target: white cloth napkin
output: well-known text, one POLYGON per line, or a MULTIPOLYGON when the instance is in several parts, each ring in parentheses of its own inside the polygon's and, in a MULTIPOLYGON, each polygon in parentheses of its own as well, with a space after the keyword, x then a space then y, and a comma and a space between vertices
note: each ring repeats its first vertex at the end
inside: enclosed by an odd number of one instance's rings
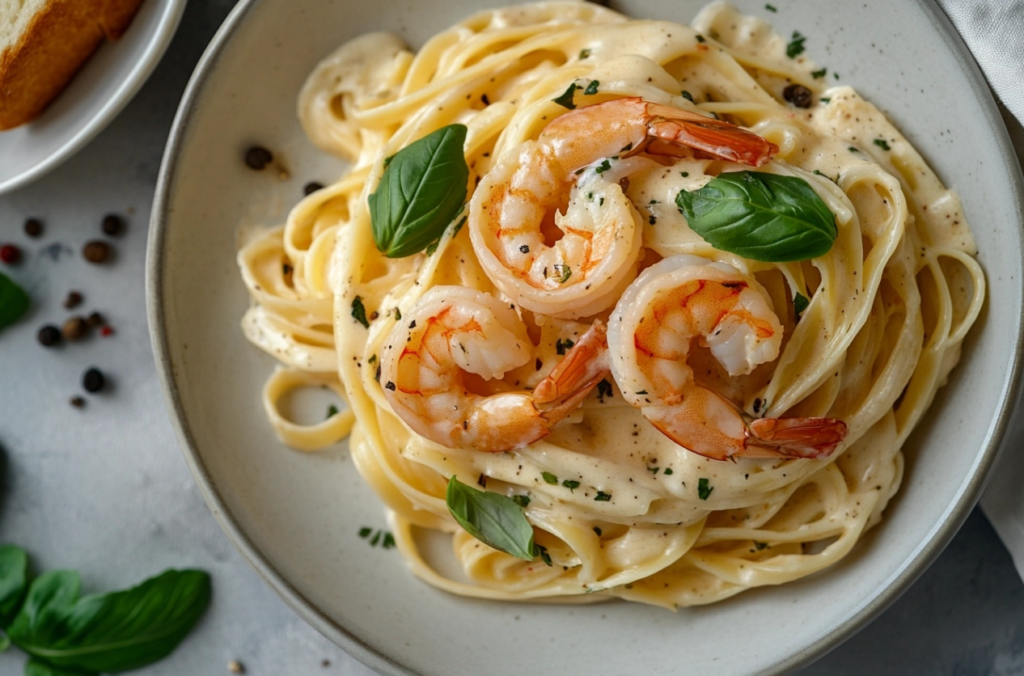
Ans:
MULTIPOLYGON (((1005 107, 1003 114, 1019 159, 1024 164, 1024 83, 1024 0, 937 0, 955 26, 985 75, 991 88, 1005 107)), ((1024 443, 1024 415, 1018 415, 1007 436, 1002 457, 998 461, 981 501, 983 510, 1011 554, 1019 574, 1024 578, 1024 454, 1008 451, 1021 448, 1024 443)))

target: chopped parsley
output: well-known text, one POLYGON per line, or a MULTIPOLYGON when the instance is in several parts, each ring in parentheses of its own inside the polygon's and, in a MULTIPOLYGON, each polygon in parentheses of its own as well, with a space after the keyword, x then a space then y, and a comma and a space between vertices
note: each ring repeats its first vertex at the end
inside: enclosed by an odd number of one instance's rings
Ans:
POLYGON ((598 490, 597 494, 594 499, 597 501, 601 501, 606 502, 610 501, 612 497, 610 493, 605 493, 604 491, 598 490))
POLYGON ((756 550, 760 551, 770 546, 767 544, 769 543, 757 541, 753 541, 754 547, 755 545, 756 550))
POLYGON ((553 565, 550 556, 547 551, 547 548, 541 545, 534 543, 534 551, 535 555, 539 556, 544 563, 549 567, 553 565))
POLYGON ((610 170, 611 166, 610 164, 610 160, 606 158, 601 163, 595 170, 597 174, 601 174, 606 171, 610 170))
POLYGON ((812 71, 811 76, 815 79, 819 79, 824 77, 827 73, 827 68, 821 68, 823 69, 812 71))
POLYGON ((672 475, 673 473, 673 469, 671 468, 665 468, 663 472, 664 475, 672 475))
POLYGON ((822 103, 827 104, 831 101, 831 97, 820 97, 819 100, 822 103))
POLYGON ((689 177, 689 172, 683 171, 681 172, 681 176, 685 178, 688 177, 689 177))
POLYGON ((579 86, 572 82, 564 93, 552 100, 554 102, 567 109, 572 110, 576 107, 573 100, 575 91, 579 86))
POLYGON ((395 312, 396 320, 399 321, 402 319, 401 311, 397 306, 394 310, 395 312))
POLYGON ((713 492, 714 488, 710 486, 707 478, 700 478, 698 484, 698 497, 702 500, 707 500, 711 493, 713 492))
POLYGON ((602 537, 602 530, 599 526, 595 526, 594 525, 593 530, 598 537, 602 537))
POLYGON ((588 58, 591 54, 591 49, 587 48, 583 49, 579 52, 579 59, 583 60, 584 59, 588 58))
POLYGON ((888 151, 891 149, 889 145, 885 139, 880 138, 874 140, 873 143, 877 146, 886 151, 888 151))
POLYGON ((838 173, 835 178, 831 177, 816 169, 811 172, 816 175, 824 177, 838 185, 839 181, 839 177, 838 173))
POLYGON ((695 37, 697 42, 700 43, 704 43, 707 41, 706 40, 701 34, 697 34, 695 37))
POLYGON ((572 273, 570 266, 565 264, 556 264, 552 267, 554 267, 555 273, 559 276, 558 283, 564 283, 571 277, 572 273))
POLYGON ((776 7, 770 4, 766 4, 765 7, 766 10, 773 13, 777 13, 777 11, 778 11, 776 7))
POLYGON ((686 90, 682 90, 681 93, 682 97, 692 103, 696 103, 695 102, 691 94, 691 93, 686 90))
POLYGON ((359 537, 363 539, 369 538, 369 544, 375 548, 379 543, 383 549, 392 549, 395 545, 394 536, 388 531, 380 529, 375 530, 369 527, 362 527, 359 531, 359 537))
POLYGON ((564 480, 561 485, 567 488, 572 492, 580 486, 580 482, 573 480, 564 480))
POLYGON ((660 470, 660 468, 655 466, 656 467, 650 467, 650 466, 646 469, 651 472, 652 472, 653 475, 657 475, 660 470))
POLYGON ((525 495, 513 495, 512 500, 522 508, 526 508, 529 504, 531 500, 529 496, 525 495))
POLYGON ((806 37, 796 31, 794 31, 791 41, 786 45, 786 54, 790 59, 794 59, 805 51, 805 44, 806 37))
POLYGON ((575 343, 571 340, 567 339, 564 341, 560 338, 556 340, 556 353, 559 355, 565 355, 567 351, 573 347, 575 343))
POLYGON ((629 142, 624 147, 620 149, 620 153, 625 153, 633 149, 633 143, 629 142))
POLYGON ((542 477, 545 482, 550 485, 558 485, 558 480, 557 476, 549 472, 542 472, 542 477))
POLYGON ((330 405, 328 409, 326 418, 328 419, 338 414, 339 410, 335 405, 330 405))
POLYGON ((600 82, 596 80, 592 80, 584 91, 584 95, 592 96, 598 93, 598 89, 600 82))
POLYGON ((351 316, 368 329, 369 324, 361 297, 361 296, 356 295, 352 302, 351 316))
POLYGON ((856 153, 860 151, 855 147, 851 146, 850 146, 849 145, 848 149, 851 153, 852 152, 856 153))
POLYGON ((799 321, 803 312, 805 311, 809 304, 809 299, 798 292, 795 296, 793 302, 796 321, 799 321))

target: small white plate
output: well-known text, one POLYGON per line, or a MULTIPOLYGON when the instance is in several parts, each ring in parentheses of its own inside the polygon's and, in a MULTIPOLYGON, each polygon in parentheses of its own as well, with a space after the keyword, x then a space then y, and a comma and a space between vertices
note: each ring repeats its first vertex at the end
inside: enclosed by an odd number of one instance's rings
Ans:
MULTIPOLYGON (((1013 409, 1021 369, 1022 199, 1020 174, 1004 127, 984 80, 949 23, 931 0, 862 0, 856 3, 823 3, 818 0, 773 0, 778 14, 768 14, 764 0, 733 0, 743 11, 771 19, 783 36, 800 30, 812 56, 885 110, 964 201, 992 288, 985 310, 966 341, 962 360, 907 445, 904 484, 877 527, 838 566, 794 583, 751 591, 713 606, 670 611, 622 602, 585 606, 497 603, 451 596, 415 579, 396 552, 373 548, 358 536, 359 527, 385 528, 382 504, 357 474, 344 445, 313 455, 292 451, 277 442, 261 408, 259 393, 275 361, 245 341, 239 323, 249 301, 235 262, 240 226, 280 224, 308 181, 330 181, 340 170, 305 140, 295 116, 296 96, 309 70, 345 40, 372 30, 395 30, 415 46, 440 29, 497 0, 245 0, 236 7, 204 55, 178 112, 163 163, 153 210, 147 281, 152 339, 171 414, 198 485, 226 533, 262 576, 306 621, 382 674, 451 676, 716 674, 776 673, 808 663, 851 635, 886 607, 938 556, 976 502, 1013 409), (241 156, 252 143, 267 146, 288 168, 291 178, 246 169, 241 156)), ((612 6, 632 16, 691 20, 701 0, 619 0, 612 6)))
POLYGON ((142 86, 163 55, 175 32, 188 0, 145 0, 120 41, 103 43, 69 85, 36 120, 17 128, 0 133, 0 194, 13 190, 39 178, 69 158, 110 123, 142 86))

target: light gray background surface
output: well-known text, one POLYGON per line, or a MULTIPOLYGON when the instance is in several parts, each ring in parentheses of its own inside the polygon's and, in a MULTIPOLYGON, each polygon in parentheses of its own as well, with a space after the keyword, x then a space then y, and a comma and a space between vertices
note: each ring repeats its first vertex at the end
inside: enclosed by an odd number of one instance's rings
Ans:
MULTIPOLYGON (((167 417, 152 358, 146 322, 143 280, 148 217, 162 151, 180 95, 203 49, 233 5, 233 0, 192 0, 169 52, 145 88, 106 131, 60 169, 30 186, 0 198, 0 241, 21 245, 27 259, 9 273, 30 290, 35 305, 27 319, 0 335, 0 541, 17 543, 28 549, 38 570, 61 567, 80 569, 86 592, 127 587, 167 567, 200 567, 213 575, 214 601, 197 629, 170 658, 136 674, 228 675, 228 661, 240 659, 249 675, 373 674, 302 622, 250 569, 219 529, 193 483, 167 417), (35 342, 36 330, 45 323, 60 324, 70 313, 60 305, 70 289, 80 290, 87 300, 78 311, 100 311, 116 332, 48 351, 35 342), (110 212, 124 214, 129 225, 126 235, 113 241, 117 257, 105 266, 89 266, 79 254, 84 241, 101 237, 100 220, 110 212), (81 373, 92 365, 108 374, 111 386, 81 410, 70 407, 68 398, 81 393, 81 373), (27 216, 41 217, 47 227, 43 238, 31 241, 21 230, 27 216)), ((807 675, 844 674, 1024 674, 1024 585, 986 519, 977 509, 943 555, 897 603, 858 635, 804 671, 807 675)), ((0 676, 21 674, 25 657, 15 648, 0 656, 0 676)), ((1024 135, 1014 127, 1019 149, 1024 135)))

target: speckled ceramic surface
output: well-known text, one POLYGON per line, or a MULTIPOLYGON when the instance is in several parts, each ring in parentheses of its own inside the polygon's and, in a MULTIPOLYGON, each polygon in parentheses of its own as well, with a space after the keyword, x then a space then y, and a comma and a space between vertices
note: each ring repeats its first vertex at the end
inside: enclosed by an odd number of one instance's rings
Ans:
POLYGON ((36 120, 15 129, 0 133, 0 194, 34 181, 63 162, 100 132, 123 108, 145 82, 169 45, 188 0, 145 0, 125 33, 117 42, 103 44, 79 72, 69 86, 36 120))
MULTIPOLYGON (((897 596, 943 548, 979 495, 1013 402, 1020 357, 1022 214, 1019 172, 991 97, 952 30, 930 2, 871 0, 853 5, 787 0, 771 15, 761 1, 737 2, 742 9, 771 19, 783 35, 798 30, 808 37, 808 51, 886 111, 963 199, 993 289, 986 309, 967 342, 964 359, 908 445, 905 484, 883 520, 840 566, 798 583, 750 592, 717 606, 672 612, 624 603, 579 607, 494 603, 451 597, 414 579, 395 553, 369 548, 356 534, 361 526, 385 527, 381 506, 355 472, 343 445, 313 456, 287 450, 276 441, 261 411, 258 393, 274 362, 244 341, 238 323, 249 301, 233 261, 240 228, 279 223, 308 180, 331 180, 342 167, 318 154, 302 137, 294 112, 297 89, 316 62, 343 41, 368 30, 397 30, 413 45, 485 3, 404 1, 256 0, 239 4, 206 53, 183 102, 168 146, 154 207, 148 271, 150 315, 157 360, 182 443, 200 488, 228 535, 269 583, 311 624, 382 673, 445 675, 546 673, 579 674, 773 673, 804 664, 850 636, 897 596), (292 178, 248 171, 240 160, 243 149, 254 142, 275 149, 292 178)), ((699 3, 651 0, 613 4, 630 15, 689 21, 699 3)))

